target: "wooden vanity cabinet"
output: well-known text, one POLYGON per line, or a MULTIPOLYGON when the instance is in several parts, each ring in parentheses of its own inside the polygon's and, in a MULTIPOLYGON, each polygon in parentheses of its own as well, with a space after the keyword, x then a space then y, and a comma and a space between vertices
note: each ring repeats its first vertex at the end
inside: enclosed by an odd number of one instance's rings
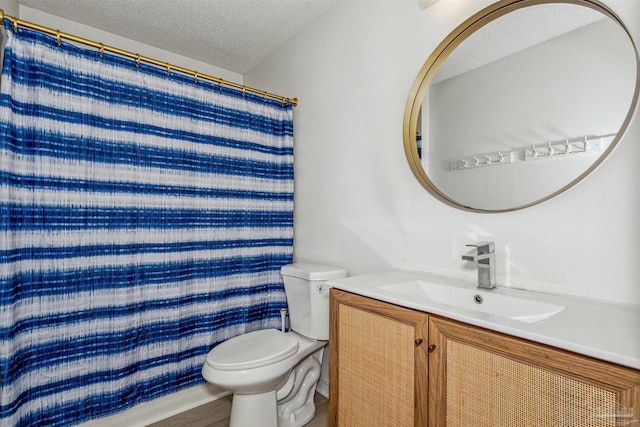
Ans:
POLYGON ((331 288, 330 296, 329 393, 329 426, 364 426, 368 427, 413 426, 427 426, 427 327, 428 314, 337 290, 331 288))
POLYGON ((640 427, 640 371, 537 343, 338 290, 332 288, 329 364, 329 425, 339 427, 356 426, 505 427, 640 427))
POLYGON ((578 427, 623 426, 640 426, 640 372, 599 360, 435 316, 429 316, 429 344, 433 350, 429 355, 429 427, 453 426, 494 427, 574 426, 578 427))

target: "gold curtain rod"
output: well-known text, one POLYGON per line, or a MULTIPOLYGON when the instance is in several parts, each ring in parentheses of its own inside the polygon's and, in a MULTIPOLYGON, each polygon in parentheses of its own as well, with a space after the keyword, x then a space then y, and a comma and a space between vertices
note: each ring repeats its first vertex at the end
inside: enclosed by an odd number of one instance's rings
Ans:
POLYGON ((148 63, 166 69, 168 74, 174 71, 193 76, 195 80, 202 79, 217 83, 221 86, 228 86, 242 91, 243 93, 248 92, 265 97, 279 100, 283 103, 291 103, 295 108, 298 104, 298 99, 284 97, 232 82, 216 77, 201 73, 144 56, 77 36, 59 31, 4 14, 4 10, 0 9, 0 19, 8 18, 13 24, 14 31, 17 31, 19 27, 23 27, 35 30, 55 37, 60 45, 62 39, 63 39, 93 47, 99 49, 101 56, 105 51, 135 60, 137 66, 141 62, 148 63))

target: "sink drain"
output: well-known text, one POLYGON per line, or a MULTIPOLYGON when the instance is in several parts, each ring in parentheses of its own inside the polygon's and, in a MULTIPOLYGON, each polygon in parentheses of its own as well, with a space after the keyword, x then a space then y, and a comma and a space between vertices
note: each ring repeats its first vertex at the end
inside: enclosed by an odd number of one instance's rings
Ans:
POLYGON ((475 303, 478 304, 482 304, 483 302, 483 297, 481 295, 477 294, 473 297, 475 303))

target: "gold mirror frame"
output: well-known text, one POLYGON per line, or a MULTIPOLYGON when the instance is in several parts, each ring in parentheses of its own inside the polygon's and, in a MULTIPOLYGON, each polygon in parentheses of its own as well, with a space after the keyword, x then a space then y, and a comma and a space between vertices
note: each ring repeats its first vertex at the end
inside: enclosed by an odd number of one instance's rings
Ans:
POLYGON ((404 115, 403 136, 405 153, 411 169, 418 180, 429 192, 448 205, 467 211, 482 213, 497 213, 514 211, 538 204, 557 196, 572 187, 587 176, 600 165, 615 147, 627 128, 636 108, 640 86, 640 60, 637 47, 628 29, 617 15, 609 8, 597 0, 501 0, 475 14, 460 25, 443 40, 428 58, 419 72, 410 92, 404 115), (526 204, 510 208, 492 210, 475 208, 463 205, 450 198, 440 191, 427 175, 422 165, 422 160, 419 155, 417 147, 417 124, 423 99, 435 74, 440 66, 457 47, 477 30, 500 17, 524 7, 536 5, 562 3, 580 5, 596 10, 618 23, 628 36, 634 51, 636 62, 636 82, 634 92, 629 110, 616 136, 608 147, 588 169, 563 187, 547 196, 526 204))

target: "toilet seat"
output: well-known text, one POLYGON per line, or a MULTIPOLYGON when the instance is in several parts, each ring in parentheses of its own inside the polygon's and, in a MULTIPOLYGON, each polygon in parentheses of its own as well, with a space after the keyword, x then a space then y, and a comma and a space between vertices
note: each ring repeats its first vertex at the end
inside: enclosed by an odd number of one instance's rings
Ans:
POLYGON ((272 364, 285 359, 297 352, 299 343, 296 339, 276 329, 265 329, 237 336, 218 345, 207 355, 206 363, 214 369, 225 370, 239 370, 256 368, 272 364))

